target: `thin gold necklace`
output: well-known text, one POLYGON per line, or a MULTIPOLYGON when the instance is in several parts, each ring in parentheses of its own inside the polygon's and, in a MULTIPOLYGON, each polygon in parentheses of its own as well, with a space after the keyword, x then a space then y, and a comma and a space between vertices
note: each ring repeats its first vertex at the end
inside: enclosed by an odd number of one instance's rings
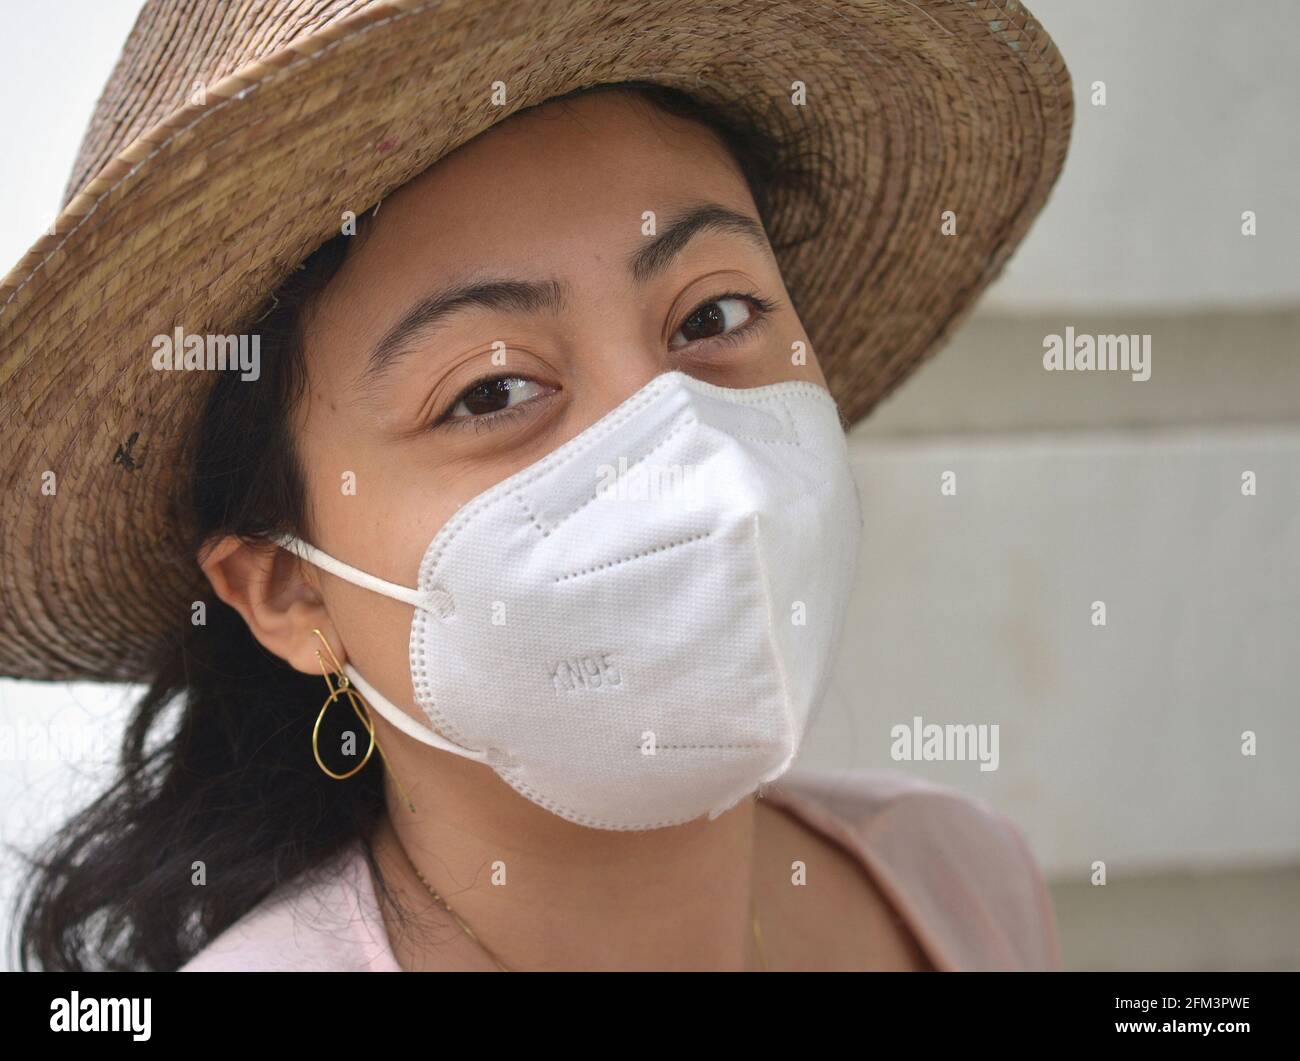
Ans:
MULTIPOLYGON (((398 841, 396 845, 402 852, 406 860, 425 888, 440 906, 458 923, 461 928, 489 957, 500 971, 514 971, 499 960, 492 950, 482 942, 463 919, 454 911, 431 885, 411 859, 404 846, 398 841)), ((767 971, 764 948, 757 913, 756 898, 751 891, 752 926, 761 970, 767 971)))

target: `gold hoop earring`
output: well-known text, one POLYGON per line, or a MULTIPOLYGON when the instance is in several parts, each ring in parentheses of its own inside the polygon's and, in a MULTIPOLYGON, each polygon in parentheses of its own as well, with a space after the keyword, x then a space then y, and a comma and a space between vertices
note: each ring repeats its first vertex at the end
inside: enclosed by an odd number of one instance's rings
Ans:
POLYGON ((323 643, 338 676, 336 682, 332 680, 320 651, 316 652, 329 693, 318 715, 312 734, 312 743, 315 760, 322 771, 335 780, 345 780, 354 776, 367 765, 376 747, 375 727, 363 698, 357 693, 319 628, 313 630, 323 643), (370 739, 368 750, 362 761, 348 773, 340 774, 329 769, 324 763, 319 752, 318 736, 319 730, 329 706, 342 697, 346 697, 358 717, 366 728, 370 739))
POLYGON ((416 808, 389 764, 377 739, 374 722, 370 715, 370 708, 363 697, 353 686, 326 639, 319 629, 313 629, 328 654, 338 676, 337 681, 332 681, 320 651, 315 651, 330 694, 322 706, 313 729, 312 742, 314 757, 321 770, 334 780, 345 780, 354 776, 365 767, 374 751, 378 750, 411 813, 416 813, 416 808), (362 762, 346 774, 335 773, 326 766, 320 757, 318 738, 319 729, 329 706, 341 697, 346 697, 351 706, 366 728, 370 738, 370 745, 362 762))

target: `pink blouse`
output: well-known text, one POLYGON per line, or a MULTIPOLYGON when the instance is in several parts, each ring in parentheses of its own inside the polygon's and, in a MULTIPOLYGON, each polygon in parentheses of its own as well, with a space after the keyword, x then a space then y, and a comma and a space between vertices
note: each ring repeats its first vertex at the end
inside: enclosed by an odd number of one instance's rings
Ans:
MULTIPOLYGON (((934 967, 941 971, 988 970, 1060 970, 1061 962, 1054 914, 1045 881, 1017 826, 982 800, 951 788, 889 770, 800 772, 797 768, 761 790, 759 796, 783 807, 851 853, 912 932, 934 967)), ((368 868, 358 842, 322 872, 282 886, 204 947, 179 971, 402 971, 391 949, 368 868)))

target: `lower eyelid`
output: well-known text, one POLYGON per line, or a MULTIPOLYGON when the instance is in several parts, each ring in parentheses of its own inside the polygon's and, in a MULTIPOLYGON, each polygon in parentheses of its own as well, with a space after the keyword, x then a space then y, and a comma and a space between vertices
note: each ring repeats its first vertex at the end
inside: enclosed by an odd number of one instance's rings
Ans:
POLYGON ((770 312, 756 306, 754 318, 730 332, 697 341, 703 343, 711 343, 715 342, 728 343, 735 343, 747 339, 752 334, 769 322, 770 312))

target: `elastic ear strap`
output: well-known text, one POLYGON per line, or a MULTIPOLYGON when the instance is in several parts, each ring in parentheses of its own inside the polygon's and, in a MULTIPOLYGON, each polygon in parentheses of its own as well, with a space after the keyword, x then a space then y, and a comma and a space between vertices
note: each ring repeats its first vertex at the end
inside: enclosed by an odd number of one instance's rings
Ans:
POLYGON ((419 591, 378 578, 338 560, 319 549, 295 537, 284 535, 276 539, 279 545, 318 567, 358 586, 417 607, 427 607, 427 603, 419 591))
MULTIPOLYGON (((426 602, 418 591, 378 578, 340 561, 296 537, 284 535, 275 538, 279 545, 320 568, 356 585, 405 602, 415 607, 426 607, 426 602)), ((394 705, 376 689, 348 662, 343 668, 350 681, 367 701, 389 722, 408 736, 430 746, 476 761, 487 761, 487 753, 464 748, 447 740, 427 726, 422 726, 409 715, 394 705)))
POLYGON ((476 761, 487 761, 486 753, 467 749, 448 741, 428 727, 420 725, 412 717, 395 706, 365 680, 350 663, 344 663, 344 670, 350 681, 367 701, 387 720, 407 735, 430 746, 476 761))

